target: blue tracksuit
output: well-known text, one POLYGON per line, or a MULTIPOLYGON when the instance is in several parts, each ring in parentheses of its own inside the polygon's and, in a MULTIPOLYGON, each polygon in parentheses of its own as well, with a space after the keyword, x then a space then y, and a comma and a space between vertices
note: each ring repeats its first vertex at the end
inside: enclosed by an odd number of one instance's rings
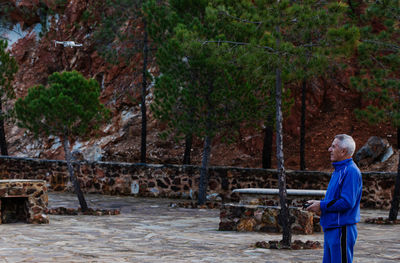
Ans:
POLYGON ((357 236, 357 232, 356 223, 360 221, 360 203, 362 191, 362 179, 360 171, 351 158, 345 160, 333 163, 335 170, 331 177, 325 197, 320 203, 321 211, 320 223, 324 231, 324 254, 323 263, 338 262, 345 263, 352 262, 353 253, 353 249, 357 236))

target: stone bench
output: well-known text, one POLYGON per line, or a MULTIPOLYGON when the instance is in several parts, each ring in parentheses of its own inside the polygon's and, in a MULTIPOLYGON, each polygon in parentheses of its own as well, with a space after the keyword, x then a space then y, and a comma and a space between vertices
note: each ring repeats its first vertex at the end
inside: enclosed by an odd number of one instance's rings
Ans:
MULTIPOLYGON (((220 212, 220 219, 219 230, 224 231, 248 231, 277 233, 282 231, 278 221, 278 217, 280 212, 279 197, 279 190, 267 188, 249 188, 245 189, 236 189, 232 192, 240 195, 240 202, 237 204, 230 203, 222 205, 220 212)), ((320 199, 325 195, 326 191, 322 190, 311 190, 287 189, 287 199, 289 206, 289 212, 293 219, 291 229, 293 234, 311 234, 315 232, 321 232, 321 228, 319 222, 319 217, 313 213, 302 209, 302 205, 308 200, 313 199, 320 199)))
MULTIPOLYGON (((243 189, 236 189, 231 192, 239 194, 240 200, 240 204, 259 205, 276 206, 280 206, 279 199, 279 189, 267 188, 247 188, 243 189)), ((324 190, 298 189, 287 189, 287 201, 290 206, 300 207, 308 200, 315 199, 319 199, 324 198, 326 191, 324 190)))

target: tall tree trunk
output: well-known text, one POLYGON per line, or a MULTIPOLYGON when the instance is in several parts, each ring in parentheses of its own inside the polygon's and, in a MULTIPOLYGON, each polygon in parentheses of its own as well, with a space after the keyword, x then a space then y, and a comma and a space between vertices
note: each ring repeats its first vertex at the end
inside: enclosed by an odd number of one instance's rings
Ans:
POLYGON ((70 144, 67 136, 65 135, 63 139, 63 143, 65 154, 67 165, 68 170, 70 177, 70 179, 73 184, 75 192, 77 195, 80 205, 81 209, 83 212, 87 210, 89 208, 88 207, 83 194, 80 187, 79 182, 74 174, 74 170, 71 162, 72 158, 71 152, 70 149, 70 144))
POLYGON ((1 155, 3 155, 7 156, 8 154, 7 144, 5 134, 4 124, 4 120, 2 108, 2 102, 0 98, 0 143, 1 155))
POLYGON ((266 121, 265 126, 264 133, 265 131, 264 140, 262 154, 262 168, 266 169, 270 169, 271 167, 272 152, 273 132, 272 117, 270 114, 267 118, 267 123, 266 121))
POLYGON ((193 135, 191 134, 187 134, 185 138, 185 149, 183 159, 183 164, 185 165, 189 165, 191 161, 191 155, 192 143, 193 135))
MULTIPOLYGON (((286 201, 287 199, 286 181, 286 177, 284 165, 283 142, 283 126, 282 103, 282 88, 281 69, 278 67, 276 70, 276 97, 275 95, 276 103, 276 147, 277 165, 279 186, 280 208, 279 222, 282 227, 282 245, 286 247, 291 247, 291 236, 290 221, 289 208, 286 201)), ((278 36, 280 33, 280 29, 277 25, 276 30, 278 36)), ((279 38, 277 38, 277 46, 279 49, 280 43, 279 38)))
POLYGON ((396 220, 398 215, 400 199, 400 128, 397 128, 397 137, 398 157, 399 157, 398 164, 397 175, 395 181, 395 187, 392 199, 391 206, 389 214, 389 220, 396 220))
POLYGON ((282 102, 282 93, 281 72, 279 68, 276 71, 276 147, 277 165, 279 185, 280 208, 279 223, 281 224, 283 233, 282 242, 284 246, 290 247, 291 243, 291 238, 289 209, 287 203, 286 177, 284 165, 283 142, 283 129, 282 102))
POLYGON ((212 134, 214 126, 213 120, 214 114, 214 106, 212 102, 212 98, 211 98, 214 88, 212 81, 208 80, 208 91, 206 96, 207 106, 208 111, 206 118, 206 135, 204 140, 204 144, 202 162, 200 170, 199 190, 198 193, 198 204, 201 205, 206 202, 206 197, 208 182, 208 170, 211 147, 212 136, 209 134, 212 134))
POLYGON ((149 53, 148 42, 147 22, 145 18, 143 18, 144 29, 143 52, 143 59, 142 78, 141 101, 141 110, 142 120, 141 125, 142 123, 141 132, 141 163, 146 163, 146 156, 147 126, 147 117, 146 102, 147 76, 148 51, 149 53))
POLYGON ((300 170, 304 170, 306 169, 305 162, 305 125, 306 105, 306 87, 307 83, 306 80, 303 80, 302 85, 302 92, 301 103, 302 101, 301 108, 301 116, 300 135, 300 170))
POLYGON ((205 203, 206 201, 206 197, 208 182, 208 172, 209 160, 211 149, 211 140, 210 136, 206 136, 204 141, 204 145, 202 161, 200 172, 199 190, 198 195, 198 204, 201 205, 205 203))

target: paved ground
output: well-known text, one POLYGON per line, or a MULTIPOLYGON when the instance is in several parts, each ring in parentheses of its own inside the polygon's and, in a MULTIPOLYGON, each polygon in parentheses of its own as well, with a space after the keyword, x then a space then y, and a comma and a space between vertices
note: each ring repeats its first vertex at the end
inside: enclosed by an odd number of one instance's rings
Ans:
MULTIPOLYGON (((176 208, 168 207, 172 200, 92 195, 85 196, 91 208, 120 208, 122 215, 112 216, 50 216, 50 225, 6 224, 0 225, 0 262, 141 262, 289 262, 322 262, 322 250, 310 250, 294 251, 257 249, 253 247, 255 242, 265 240, 280 240, 281 236, 255 233, 218 232, 219 211, 176 208)), ((359 223, 359 235, 354 262, 400 262, 400 226, 378 226, 359 223)), ((79 207, 75 196, 67 194, 50 194, 49 207, 79 207)), ((362 210, 362 217, 387 216, 388 212, 379 210, 362 210)), ((294 236, 294 239, 323 241, 322 233, 308 236, 294 236)))

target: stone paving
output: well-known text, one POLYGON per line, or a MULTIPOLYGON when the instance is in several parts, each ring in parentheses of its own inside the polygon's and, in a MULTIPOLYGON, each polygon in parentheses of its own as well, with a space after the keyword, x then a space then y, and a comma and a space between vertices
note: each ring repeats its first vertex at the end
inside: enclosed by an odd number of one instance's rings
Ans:
MULTIPOLYGON (((253 246, 257 241, 281 240, 281 235, 277 234, 225 232, 218 231, 219 210, 172 208, 168 206, 174 200, 92 195, 85 195, 91 208, 121 209, 121 215, 113 216, 62 216, 50 215, 50 224, 42 225, 32 225, 19 223, 0 225, 0 262, 192 262, 322 262, 322 250, 303 250, 295 251, 258 249, 253 246)), ((356 246, 354 262, 400 262, 400 226, 382 226, 359 223, 359 237, 356 246)), ((49 207, 57 207, 61 206, 78 208, 77 196, 69 194, 49 193, 49 207)), ((363 219, 370 217, 387 216, 389 211, 377 210, 362 210, 363 219)), ((294 239, 323 241, 322 234, 294 236, 294 239)))

